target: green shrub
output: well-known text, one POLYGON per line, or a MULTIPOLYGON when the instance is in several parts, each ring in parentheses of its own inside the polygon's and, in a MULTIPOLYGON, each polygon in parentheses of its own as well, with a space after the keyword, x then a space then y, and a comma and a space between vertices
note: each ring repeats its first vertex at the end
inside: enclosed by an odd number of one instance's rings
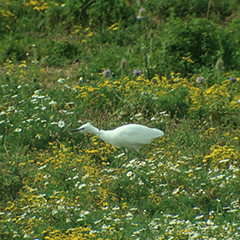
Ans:
POLYGON ((205 65, 208 68, 213 68, 218 58, 222 57, 226 71, 235 68, 240 65, 237 60, 238 55, 236 54, 237 48, 236 38, 230 38, 228 29, 220 29, 218 25, 206 19, 192 19, 189 21, 183 23, 181 19, 177 18, 173 18, 163 26, 161 41, 156 47, 159 45, 160 49, 158 60, 161 62, 166 69, 162 71, 162 64, 159 70, 163 74, 168 74, 170 71, 167 66, 171 65, 171 70, 175 72, 180 72, 184 74, 198 72, 198 69, 205 65), (163 53, 164 55, 164 61, 163 58, 163 53))
POLYGON ((212 1, 204 0, 200 1, 196 0, 190 0, 192 1, 185 0, 179 1, 175 0, 171 0, 169 1, 152 1, 148 3, 147 4, 148 9, 152 12, 155 17, 156 15, 158 19, 159 17, 163 18, 166 18, 174 14, 176 17, 187 18, 190 16, 199 17, 209 17, 210 19, 217 20, 224 19, 230 15, 231 15, 231 3, 228 3, 230 2, 225 0, 223 1, 212 1))

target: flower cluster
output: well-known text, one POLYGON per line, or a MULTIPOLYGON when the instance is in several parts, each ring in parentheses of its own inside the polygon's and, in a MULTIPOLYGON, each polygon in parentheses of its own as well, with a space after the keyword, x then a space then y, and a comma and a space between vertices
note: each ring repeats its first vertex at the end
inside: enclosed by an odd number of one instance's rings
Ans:
MULTIPOLYGON (((6 239, 20 239, 24 238, 39 239, 107 239, 119 239, 126 235, 128 239, 174 239, 239 238, 239 223, 237 219, 239 212, 238 186, 239 182, 239 129, 237 124, 231 129, 230 124, 214 126, 208 119, 196 120, 196 111, 206 114, 211 113, 212 118, 229 113, 237 117, 239 112, 239 79, 229 75, 223 76, 224 80, 212 85, 208 79, 194 77, 188 79, 172 72, 169 78, 156 76, 150 80, 141 75, 140 71, 134 71, 137 76, 111 77, 111 70, 104 70, 107 77, 99 76, 97 81, 87 81, 82 76, 78 82, 63 77, 53 80, 54 89, 38 84, 26 82, 28 67, 23 61, 18 67, 19 79, 14 84, 10 81, 5 81, 0 87, 2 96, 0 106, 0 146, 4 160, 0 162, 1 200, 4 204, 0 205, 1 227, 0 234, 6 239), (136 159, 135 153, 130 152, 131 161, 124 161, 125 154, 94 136, 72 135, 68 126, 93 119, 100 127, 111 129, 125 122, 139 122, 153 127, 164 128, 165 138, 156 139, 142 150, 143 160, 136 159), (180 118, 172 114, 176 110, 192 115, 188 118, 180 118)), ((8 76, 14 77, 15 67, 8 61, 8 76)))
MULTIPOLYGON (((50 144, 49 148, 45 153, 37 154, 33 161, 30 156, 23 162, 19 163, 13 162, 11 166, 23 166, 33 172, 24 180, 24 186, 15 202, 10 201, 0 209, 2 230, 2 235, 9 236, 38 239, 44 236, 45 239, 67 239, 81 236, 87 239, 101 238, 102 234, 110 238, 112 236, 118 237, 129 233, 131 238, 145 237, 148 227, 148 236, 160 240, 167 233, 169 239, 178 236, 192 238, 201 238, 221 236, 238 238, 240 236, 237 230, 239 224, 235 221, 229 222, 225 220, 219 224, 218 220, 224 217, 224 211, 230 218, 239 212, 239 200, 233 196, 227 201, 220 196, 216 196, 215 202, 219 206, 218 210, 212 209, 206 212, 204 204, 192 205, 191 219, 184 219, 178 214, 166 213, 170 211, 165 208, 165 202, 169 197, 175 202, 185 198, 192 202, 200 201, 209 195, 217 194, 216 184, 223 191, 239 181, 239 168, 235 165, 226 160, 223 164, 228 164, 228 168, 224 170, 221 163, 218 168, 210 167, 206 176, 202 174, 204 167, 191 167, 186 169, 189 158, 179 153, 176 159, 171 159, 171 155, 163 149, 150 152, 144 161, 133 159, 117 170, 110 167, 101 168, 92 161, 98 159, 98 155, 89 155, 90 150, 82 148, 79 155, 75 155, 71 149, 62 144, 58 145, 50 144), (149 205, 144 206, 137 204, 137 200, 143 203, 151 204, 151 207, 165 209, 150 218, 149 205), (181 175, 179 182, 170 181, 181 175), (214 189, 208 189, 210 183, 214 189), (197 181, 197 185, 192 184, 197 181)), ((109 151, 110 146, 106 147, 94 152, 109 151)), ((94 136, 91 141, 96 141, 94 136)), ((119 160, 122 156, 116 156, 119 160)))

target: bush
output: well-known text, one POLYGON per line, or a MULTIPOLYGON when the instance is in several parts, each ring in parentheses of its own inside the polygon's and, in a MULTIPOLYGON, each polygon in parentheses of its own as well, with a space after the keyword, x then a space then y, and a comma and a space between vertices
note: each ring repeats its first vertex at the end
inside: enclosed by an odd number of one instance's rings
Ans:
POLYGON ((148 8, 153 14, 155 16, 163 18, 166 18, 174 14, 176 17, 187 18, 190 16, 199 17, 208 17, 213 20, 220 19, 222 20, 231 15, 231 3, 228 2, 230 1, 214 1, 209 2, 208 0, 204 0, 200 1, 196 0, 190 0, 192 1, 185 0, 179 1, 175 0, 172 0, 168 1, 152 1, 147 4, 148 8))
POLYGON ((183 23, 181 19, 173 18, 163 26, 161 42, 156 44, 161 46, 160 55, 158 51, 156 55, 160 56, 160 62, 162 62, 164 66, 160 70, 162 74, 169 74, 170 69, 167 67, 171 65, 171 70, 175 72, 180 72, 184 74, 198 72, 202 65, 208 68, 213 68, 218 58, 222 57, 224 64, 225 70, 236 68, 239 64, 237 60, 237 44, 234 37, 230 39, 228 29, 220 29, 218 25, 206 19, 192 19, 184 23, 183 23), (164 50, 164 62, 162 58, 163 55, 164 50))

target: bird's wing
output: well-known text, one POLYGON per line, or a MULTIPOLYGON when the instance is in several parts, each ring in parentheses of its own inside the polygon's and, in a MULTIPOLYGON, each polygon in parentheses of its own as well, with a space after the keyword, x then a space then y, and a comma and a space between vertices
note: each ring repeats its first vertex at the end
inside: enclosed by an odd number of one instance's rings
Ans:
POLYGON ((116 135, 117 141, 123 143, 121 144, 135 145, 139 145, 139 146, 150 143, 153 138, 159 137, 163 135, 162 131, 155 129, 149 128, 145 126, 136 124, 130 124, 118 128, 114 131, 116 131, 116 135))

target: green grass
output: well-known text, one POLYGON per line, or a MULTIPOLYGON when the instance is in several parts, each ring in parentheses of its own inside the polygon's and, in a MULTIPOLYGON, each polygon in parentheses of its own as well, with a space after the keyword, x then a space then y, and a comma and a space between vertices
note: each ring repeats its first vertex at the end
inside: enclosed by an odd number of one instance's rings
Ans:
POLYGON ((0 51, 1 55, 0 98, 0 239, 217 239, 238 239, 240 235, 239 187, 240 179, 239 162, 240 150, 239 129, 240 89, 239 81, 238 17, 229 22, 230 10, 236 6, 223 0, 213 6, 204 0, 201 6, 193 0, 187 9, 184 1, 175 6, 174 0, 165 4, 155 1, 144 5, 149 18, 137 22, 136 15, 140 7, 132 2, 119 1, 113 7, 109 1, 97 1, 88 5, 81 1, 68 1, 64 3, 30 2, 24 5, 14 1, 6 2, 0 16, 2 30, 0 51), (142 161, 137 160, 137 153, 130 152, 131 161, 126 161, 123 149, 118 150, 94 136, 70 132, 87 121, 102 129, 112 129, 123 124, 133 122, 161 129, 165 135, 142 148, 142 161), (215 68, 215 62, 222 57, 224 69, 215 68), (143 74, 137 77, 131 73, 138 68, 143 74), (106 78, 102 73, 110 68, 112 75, 106 78), (204 77, 205 81, 200 84, 198 77, 204 77))

